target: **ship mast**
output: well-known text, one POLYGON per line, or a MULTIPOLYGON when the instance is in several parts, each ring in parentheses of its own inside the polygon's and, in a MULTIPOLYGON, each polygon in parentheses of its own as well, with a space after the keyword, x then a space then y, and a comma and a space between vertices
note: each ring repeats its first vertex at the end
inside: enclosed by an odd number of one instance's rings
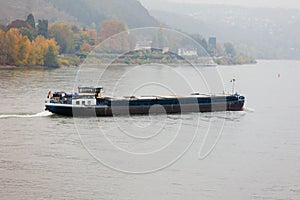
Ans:
POLYGON ((234 78, 229 81, 232 83, 232 94, 234 94, 235 88, 235 83, 236 79, 234 78))

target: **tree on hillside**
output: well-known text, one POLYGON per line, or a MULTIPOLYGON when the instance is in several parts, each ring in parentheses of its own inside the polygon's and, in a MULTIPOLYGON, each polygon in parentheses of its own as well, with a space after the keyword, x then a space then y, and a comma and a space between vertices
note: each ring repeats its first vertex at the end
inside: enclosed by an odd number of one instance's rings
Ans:
POLYGON ((8 60, 8 47, 6 41, 6 33, 2 30, 0 28, 0 64, 3 65, 7 64, 8 60))
POLYGON ((33 15, 31 14, 30 13, 27 17, 26 21, 31 27, 35 29, 35 20, 33 15))
MULTIPOLYGON (((190 36, 202 47, 202 48, 208 52, 208 45, 206 39, 204 38, 199 34, 194 34, 190 36)), ((198 55, 201 55, 202 51, 203 53, 202 49, 199 49, 197 50, 201 52, 198 52, 198 55)))
POLYGON ((32 33, 28 28, 23 27, 19 29, 19 30, 23 36, 27 36, 30 41, 31 41, 35 38, 36 34, 32 33))
POLYGON ((6 31, 7 28, 4 24, 0 23, 0 30, 5 31, 6 31))
POLYGON ((234 47, 232 43, 227 42, 227 43, 224 44, 225 53, 228 55, 231 55, 229 56, 234 57, 236 54, 234 47))
MULTIPOLYGON (((56 56, 57 56, 59 52, 59 48, 56 43, 55 39, 47 39, 40 35, 33 41, 32 40, 31 47, 32 47, 30 53, 29 65, 45 65, 45 59, 47 52, 48 54, 47 62, 50 63, 50 59, 52 52, 52 50, 49 50, 49 46, 52 46, 53 48, 53 52, 55 56, 53 59, 56 60, 56 56)), ((55 62, 57 61, 52 61, 55 62)))
POLYGON ((167 46, 168 46, 167 38, 165 36, 164 32, 163 27, 160 27, 157 31, 157 33, 153 35, 152 42, 152 48, 161 49, 162 49, 167 46))
POLYGON ((44 65, 44 56, 46 52, 44 49, 46 48, 46 44, 44 36, 40 35, 38 35, 32 43, 32 47, 30 53, 30 61, 29 59, 30 65, 44 65))
POLYGON ((73 32, 73 33, 78 34, 80 32, 80 28, 79 30, 78 26, 74 25, 72 25, 72 28, 71 28, 73 32))
POLYGON ((19 29, 21 33, 23 36, 27 36, 31 41, 35 38, 36 34, 36 30, 27 22, 29 21, 20 20, 18 19, 13 21, 7 26, 7 30, 9 30, 13 28, 18 29, 19 29))
POLYGON ((49 45, 46 53, 44 57, 44 65, 48 67, 58 67, 58 63, 56 54, 55 53, 55 48, 51 45, 49 45))
POLYGON ((102 22, 100 32, 100 42, 102 42, 109 38, 110 38, 110 42, 104 42, 101 47, 102 47, 104 51, 111 52, 120 52, 129 51, 131 46, 130 43, 130 34, 128 33, 124 22, 119 20, 106 20, 102 22), (115 37, 111 37, 115 35, 117 35, 118 36, 115 37), (119 33, 123 33, 119 35, 118 35, 119 33))
POLYGON ((56 56, 58 55, 59 49, 54 39, 45 39, 42 35, 37 36, 34 40, 30 41, 27 36, 22 35, 19 29, 12 28, 6 32, 0 30, 0 64, 5 65, 27 66, 44 65, 45 61, 49 65, 53 66, 57 63, 56 56), (49 46, 53 46, 50 49, 49 46))
POLYGON ((88 43, 89 42, 84 41, 82 45, 80 47, 80 52, 86 53, 89 52, 90 52, 95 48, 88 43))
POLYGON ((49 35, 51 38, 55 38, 55 39, 57 43, 60 47, 60 53, 73 53, 74 49, 74 43, 73 45, 74 39, 74 35, 71 28, 68 24, 60 23, 56 23, 52 25, 51 25, 49 29, 49 35))
POLYGON ((11 63, 16 64, 20 63, 19 58, 20 46, 19 44, 22 38, 22 36, 18 29, 14 28, 11 28, 6 34, 6 35, 5 39, 7 44, 8 50, 8 63, 11 63))
POLYGON ((88 43, 93 46, 94 44, 95 46, 98 42, 97 39, 98 35, 97 37, 97 31, 92 29, 88 29, 85 34, 86 34, 86 35, 88 39, 88 43))
POLYGON ((122 32, 127 31, 126 26, 124 22, 125 21, 117 20, 105 20, 101 23, 100 32, 100 40, 101 42, 110 37, 117 34, 122 32))
POLYGON ((38 31, 38 35, 41 35, 45 37, 46 38, 48 38, 48 20, 38 20, 38 24, 37 27, 38 31))
POLYGON ((18 57, 19 62, 16 64, 19 66, 27 66, 28 64, 29 57, 31 48, 31 43, 27 36, 25 36, 21 38, 19 45, 19 49, 20 49, 18 57))

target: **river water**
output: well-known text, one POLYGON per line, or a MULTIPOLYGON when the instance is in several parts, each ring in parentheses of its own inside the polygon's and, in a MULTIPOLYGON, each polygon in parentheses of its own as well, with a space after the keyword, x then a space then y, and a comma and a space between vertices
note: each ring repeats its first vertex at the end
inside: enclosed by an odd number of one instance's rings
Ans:
MULTIPOLYGON (((208 200, 231 199, 255 200, 268 199, 300 200, 300 92, 299 87, 300 61, 260 61, 255 65, 231 66, 217 66, 221 79, 208 81, 209 88, 197 80, 200 75, 195 75, 194 69, 181 67, 176 70, 169 68, 162 70, 158 67, 140 68, 131 68, 124 66, 114 67, 96 82, 90 82, 90 85, 100 84, 104 86, 107 94, 124 94, 127 90, 130 94, 159 93, 167 93, 187 94, 193 91, 207 92, 220 89, 218 85, 223 80, 224 92, 231 92, 232 88, 231 78, 236 78, 234 90, 246 96, 246 110, 240 112, 193 113, 181 115, 124 116, 101 118, 74 118, 57 116, 44 111, 44 100, 48 91, 72 91, 74 87, 80 83, 88 84, 77 75, 83 71, 76 68, 44 69, 0 69, 0 93, 1 97, 0 112, 0 199, 142 199, 204 199, 208 200)), ((87 75, 93 78, 94 72, 87 75)))

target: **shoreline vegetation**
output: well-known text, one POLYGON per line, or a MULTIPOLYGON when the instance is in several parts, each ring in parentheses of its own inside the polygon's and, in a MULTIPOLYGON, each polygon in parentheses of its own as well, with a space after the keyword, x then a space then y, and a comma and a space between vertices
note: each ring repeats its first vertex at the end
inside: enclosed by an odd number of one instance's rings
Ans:
POLYGON ((194 55, 176 55, 180 48, 185 49, 186 42, 171 41, 164 33, 162 28, 159 29, 156 38, 149 38, 146 40, 152 42, 144 49, 136 49, 139 42, 136 37, 127 30, 125 22, 120 20, 102 20, 99 31, 96 27, 83 28, 78 25, 59 22, 48 24, 48 20, 42 19, 36 23, 33 15, 29 14, 26 20, 22 20, 18 19, 5 26, 0 24, 0 69, 11 69, 21 67, 30 67, 34 68, 72 66, 78 66, 84 62, 87 57, 91 60, 96 62, 101 63, 116 57, 119 52, 128 52, 124 55, 118 56, 117 59, 113 60, 113 64, 127 64, 125 65, 152 63, 175 64, 180 64, 185 63, 184 59, 198 63, 206 63, 210 64, 215 63, 219 65, 255 64, 256 60, 252 57, 243 55, 235 50, 233 44, 229 43, 221 44, 216 42, 214 49, 210 46, 205 38, 198 34, 189 36, 203 47, 208 54, 209 60, 205 61, 197 52, 197 49, 191 49, 190 52, 194 51, 194 55), (93 59, 94 54, 93 50, 98 48, 98 44, 121 32, 126 33, 122 39, 111 41, 99 54, 97 51, 97 58, 93 59), (164 42, 165 39, 168 43, 164 42), (162 49, 168 49, 167 51, 162 49))

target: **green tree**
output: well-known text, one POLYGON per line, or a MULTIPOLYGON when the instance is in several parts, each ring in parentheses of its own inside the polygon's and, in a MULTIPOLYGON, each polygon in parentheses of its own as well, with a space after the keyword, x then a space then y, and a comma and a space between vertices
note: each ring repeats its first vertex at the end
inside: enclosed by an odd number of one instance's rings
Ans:
POLYGON ((6 33, 2 30, 0 28, 0 64, 3 65, 7 64, 8 60, 8 48, 6 38, 6 33))
POLYGON ((78 34, 80 32, 80 28, 79 30, 78 26, 74 25, 72 25, 72 28, 71 28, 73 32, 73 33, 78 34))
POLYGON ((31 41, 35 38, 35 34, 31 32, 28 28, 23 27, 19 29, 19 30, 23 36, 27 36, 30 41, 31 41))
POLYGON ((58 63, 57 58, 55 52, 55 48, 51 45, 49 45, 46 53, 44 57, 44 65, 48 67, 58 67, 58 63))
POLYGON ((38 26, 37 24, 38 31, 38 35, 41 35, 45 37, 46 38, 48 38, 48 20, 38 20, 38 26))
POLYGON ((73 53, 74 51, 74 34, 71 28, 68 24, 62 23, 56 23, 52 25, 51 25, 49 29, 49 35, 51 38, 55 38, 55 39, 57 43, 60 47, 60 53, 73 53))
POLYGON ((7 28, 4 24, 0 23, 0 30, 5 31, 7 30, 7 28))
POLYGON ((35 29, 35 20, 33 15, 31 14, 30 13, 27 17, 26 21, 31 27, 35 29))

